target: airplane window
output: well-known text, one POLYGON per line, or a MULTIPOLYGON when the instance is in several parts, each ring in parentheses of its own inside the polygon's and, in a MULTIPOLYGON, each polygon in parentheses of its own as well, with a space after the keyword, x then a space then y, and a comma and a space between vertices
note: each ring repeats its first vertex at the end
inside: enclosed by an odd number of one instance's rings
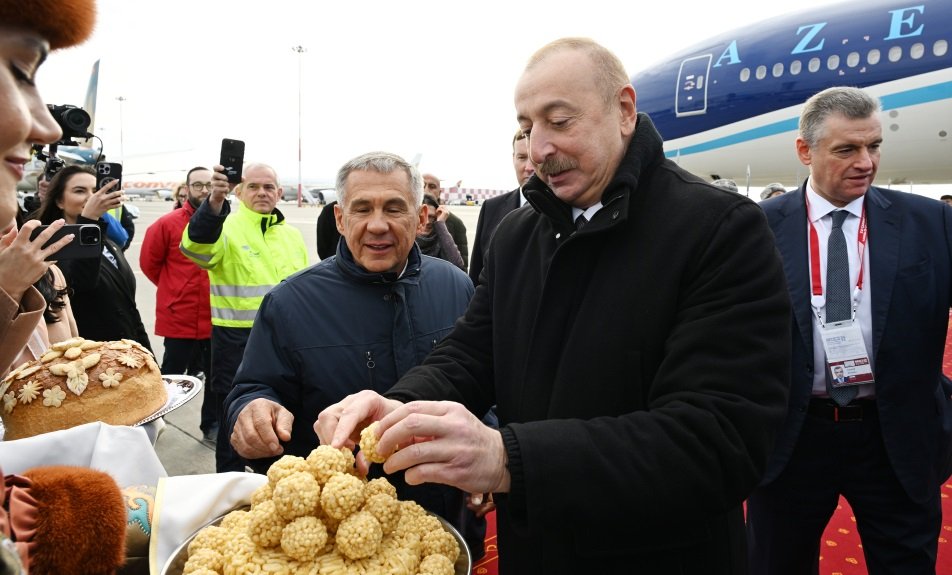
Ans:
POLYGON ((797 75, 801 72, 802 66, 801 62, 799 60, 795 60, 791 62, 789 70, 792 75, 797 75))
POLYGON ((888 57, 889 61, 894 63, 898 61, 902 58, 902 47, 898 46, 894 46, 889 49, 888 53, 888 57))
POLYGON ((850 52, 847 57, 847 64, 850 68, 854 68, 858 65, 860 60, 860 56, 858 52, 850 52))
POLYGON ((881 56, 879 49, 871 49, 867 56, 867 62, 871 65, 875 65, 879 63, 881 56))
POLYGON ((808 70, 812 73, 817 72, 820 68, 821 64, 819 58, 810 58, 808 65, 808 70))
POLYGON ((939 40, 934 44, 933 49, 933 54, 936 56, 945 56, 948 52, 948 41, 944 40, 939 40))
POLYGON ((766 66, 762 65, 757 67, 756 72, 755 74, 757 79, 760 80, 764 79, 766 76, 767 71, 766 70, 766 66))
POLYGON ((782 76, 784 71, 784 67, 783 63, 776 63, 773 67, 772 73, 773 77, 777 78, 782 76))
POLYGON ((910 47, 910 57, 916 60, 922 58, 925 52, 925 46, 921 43, 916 43, 910 47))
POLYGON ((827 61, 827 68, 830 70, 836 70, 839 66, 839 56, 834 54, 829 57, 827 61))
POLYGON ((740 81, 745 82, 749 81, 750 77, 750 69, 745 67, 741 70, 740 75, 740 81))

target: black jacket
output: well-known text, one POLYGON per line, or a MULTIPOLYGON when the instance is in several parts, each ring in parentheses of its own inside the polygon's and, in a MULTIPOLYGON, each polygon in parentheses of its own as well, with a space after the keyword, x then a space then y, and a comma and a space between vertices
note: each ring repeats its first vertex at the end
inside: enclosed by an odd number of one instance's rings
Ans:
POLYGON ((747 572, 741 504, 760 479, 784 413, 789 376, 790 310, 780 260, 762 211, 750 199, 711 186, 664 159, 661 138, 647 116, 642 114, 621 166, 601 197, 604 206, 579 233, 575 231, 570 210, 535 176, 524 186, 533 208, 514 211, 496 232, 482 278, 464 318, 421 366, 410 371, 387 395, 401 400, 444 399, 459 401, 479 415, 496 402, 511 478, 511 492, 497 497, 500 574, 623 573, 735 574, 747 572))
POLYGON ((479 276, 483 268, 485 255, 489 250, 490 242, 497 227, 508 213, 520 207, 521 189, 518 188, 505 194, 486 200, 480 209, 475 234, 469 271, 470 277, 474 284, 479 283, 479 276))
POLYGON ((111 341, 125 338, 134 340, 151 350, 151 345, 135 301, 136 283, 135 276, 121 249, 107 237, 104 220, 97 221, 79 216, 77 223, 100 225, 103 244, 116 261, 115 266, 102 254, 97 258, 90 258, 59 261, 57 265, 61 268, 68 285, 74 292, 69 296, 80 336, 89 339, 104 341, 111 341))

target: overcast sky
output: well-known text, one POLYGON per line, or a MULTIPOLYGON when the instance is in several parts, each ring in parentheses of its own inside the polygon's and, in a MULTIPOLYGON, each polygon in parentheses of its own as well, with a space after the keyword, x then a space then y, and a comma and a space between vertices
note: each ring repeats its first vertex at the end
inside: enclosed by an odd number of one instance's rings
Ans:
POLYGON ((562 36, 589 36, 616 52, 630 75, 704 39, 734 29, 754 30, 752 23, 787 12, 832 4, 835 0, 801 0, 796 3, 738 0, 699 3, 629 2, 614 0, 490 0, 464 3, 367 0, 358 2, 210 0, 100 0, 97 30, 90 41, 78 48, 53 53, 38 75, 40 91, 47 103, 82 105, 90 68, 101 58, 96 130, 111 161, 125 160, 127 180, 142 179, 180 179, 189 166, 216 163, 222 136, 247 141, 246 159, 274 164, 283 181, 298 181, 298 67, 301 63, 303 173, 305 181, 332 180, 341 163, 363 152, 382 149, 410 158, 421 154, 420 169, 436 173, 448 186, 461 179, 465 187, 514 188, 510 141, 517 126, 512 100, 514 85, 532 51, 562 36), (291 49, 299 44, 307 49, 301 57, 291 49))

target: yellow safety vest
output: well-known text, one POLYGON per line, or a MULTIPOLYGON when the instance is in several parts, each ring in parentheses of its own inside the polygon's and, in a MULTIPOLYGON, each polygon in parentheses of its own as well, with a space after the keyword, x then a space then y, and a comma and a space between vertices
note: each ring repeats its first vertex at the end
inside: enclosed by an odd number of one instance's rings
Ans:
POLYGON ((283 279, 308 265, 307 249, 300 231, 291 225, 287 225, 281 213, 259 214, 238 201, 238 210, 226 216, 220 236, 214 244, 197 243, 188 238, 189 225, 184 228, 180 248, 184 255, 208 272, 210 284, 212 324, 216 326, 250 328, 264 296, 283 279))

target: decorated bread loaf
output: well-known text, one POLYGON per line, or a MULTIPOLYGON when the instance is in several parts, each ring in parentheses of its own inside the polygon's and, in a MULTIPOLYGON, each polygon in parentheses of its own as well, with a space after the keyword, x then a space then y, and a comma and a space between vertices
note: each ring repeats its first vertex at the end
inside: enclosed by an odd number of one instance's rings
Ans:
POLYGON ((11 371, 0 384, 0 413, 5 429, 5 440, 19 439, 97 421, 115 425, 133 425, 165 406, 168 396, 159 370, 151 353, 139 343, 131 340, 103 342, 74 338, 53 345, 41 358, 24 364, 11 371))

